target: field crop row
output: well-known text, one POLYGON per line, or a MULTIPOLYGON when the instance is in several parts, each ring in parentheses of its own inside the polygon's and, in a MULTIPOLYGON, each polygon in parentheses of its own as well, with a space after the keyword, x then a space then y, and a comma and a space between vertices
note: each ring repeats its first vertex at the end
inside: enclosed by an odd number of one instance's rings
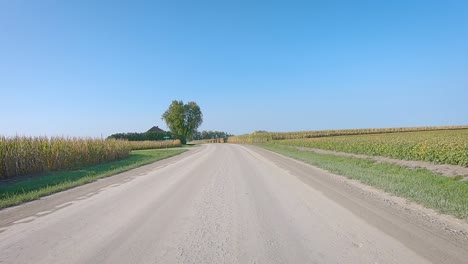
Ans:
POLYGON ((182 145, 180 139, 175 139, 177 140, 168 140, 148 141, 128 141, 132 150, 138 150, 153 149, 170 148, 175 147, 179 147, 182 145))
POLYGON ((130 141, 110 139, 72 138, 54 137, 50 138, 44 137, 17 137, 6 138, 8 137, 0 137, 0 179, 5 179, 17 176, 41 173, 49 171, 69 170, 123 159, 129 157, 130 150, 153 149, 182 146, 180 140, 156 141, 130 141))
POLYGON ((14 137, 12 138, 0 137, 0 155, 1 159, 0 166, 0 179, 10 178, 15 176, 33 174, 49 171, 73 169, 86 166, 122 159, 129 156, 130 146, 126 141, 112 140, 90 139, 50 137, 14 137))
POLYGON ((323 149, 343 152, 372 155, 383 156, 399 159, 410 160, 417 160, 426 161, 443 164, 448 164, 459 165, 468 167, 468 129, 461 130, 447 130, 416 132, 412 132, 385 134, 363 135, 329 137, 302 139, 295 139, 272 141, 273 144, 323 149))
POLYGON ((299 139, 316 138, 336 136, 355 135, 384 134, 392 133, 411 132, 433 131, 444 130, 451 130, 468 129, 468 126, 439 126, 435 127, 414 127, 394 128, 362 129, 329 130, 313 131, 289 132, 260 132, 232 137, 228 137, 228 143, 262 143, 276 140, 295 139, 299 139))

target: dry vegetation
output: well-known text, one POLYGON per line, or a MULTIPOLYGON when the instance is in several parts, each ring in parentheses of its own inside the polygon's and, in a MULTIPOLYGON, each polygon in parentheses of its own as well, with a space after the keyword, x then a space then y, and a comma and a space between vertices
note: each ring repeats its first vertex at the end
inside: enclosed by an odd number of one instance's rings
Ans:
POLYGON ((468 126, 447 126, 443 127, 426 127, 404 128, 372 129, 338 130, 314 131, 283 133, 257 133, 235 137, 229 137, 228 143, 262 143, 269 142, 277 145, 313 148, 352 153, 382 156, 406 160, 419 160, 442 164, 446 164, 459 165, 468 167, 468 126))
POLYGON ((180 139, 175 139, 177 140, 168 140, 148 141, 128 141, 132 150, 138 150, 153 149, 170 148, 175 147, 179 147, 182 145, 180 139))
POLYGON ((128 141, 111 139, 73 138, 54 137, 50 138, 44 137, 0 137, 0 179, 5 179, 17 176, 41 173, 49 171, 69 170, 119 160, 129 157, 130 150, 153 149, 171 147, 177 147, 181 145, 179 140, 157 141, 128 141))
POLYGON ((46 171, 67 170, 122 159, 128 157, 130 149, 129 145, 126 141, 112 140, 71 138, 54 137, 50 138, 44 137, 11 137, 13 138, 0 137, 0 155, 1 159, 0 168, 0 179, 10 178, 15 176, 41 173, 46 171))
POLYGON ((468 129, 462 130, 438 131, 411 132, 403 133, 368 135, 346 136, 319 138, 282 140, 271 142, 274 144, 312 148, 330 150, 344 152, 388 157, 405 160, 414 160, 427 161, 440 164, 446 164, 459 165, 468 167, 468 129))
POLYGON ((300 139, 313 138, 337 136, 352 135, 382 134, 392 133, 425 131, 448 130, 468 129, 468 126, 440 126, 436 127, 417 127, 395 128, 363 129, 328 130, 314 131, 288 132, 263 132, 243 135, 228 138, 228 143, 262 143, 275 140, 296 139, 300 139))

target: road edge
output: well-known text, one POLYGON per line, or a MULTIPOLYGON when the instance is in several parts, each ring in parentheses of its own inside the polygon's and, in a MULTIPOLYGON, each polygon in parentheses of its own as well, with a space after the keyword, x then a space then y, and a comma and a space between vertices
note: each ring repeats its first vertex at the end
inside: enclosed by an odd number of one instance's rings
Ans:
MULTIPOLYGON (((262 154, 254 150, 260 150, 270 154, 293 162, 320 172, 330 178, 330 180, 343 185, 348 189, 355 194, 362 200, 389 211, 392 215, 401 215, 406 221, 410 221, 436 234, 440 237, 453 242, 468 249, 468 222, 450 215, 440 213, 432 209, 430 209, 401 197, 396 196, 371 186, 362 183, 357 180, 351 179, 344 176, 335 174, 323 169, 304 162, 258 146, 248 145, 242 145, 263 156, 262 154)), ((314 188, 314 187, 296 175, 294 175, 306 184, 314 188)))
POLYGON ((65 207, 72 201, 89 194, 90 193, 98 193, 103 189, 109 186, 117 184, 122 184, 140 176, 144 176, 148 171, 168 166, 197 153, 201 151, 204 147, 196 147, 198 148, 193 148, 174 156, 160 160, 132 169, 106 177, 100 178, 95 181, 58 192, 30 201, 13 206, 0 209, 0 233, 9 226, 19 221, 35 215, 41 212, 55 211, 65 207))

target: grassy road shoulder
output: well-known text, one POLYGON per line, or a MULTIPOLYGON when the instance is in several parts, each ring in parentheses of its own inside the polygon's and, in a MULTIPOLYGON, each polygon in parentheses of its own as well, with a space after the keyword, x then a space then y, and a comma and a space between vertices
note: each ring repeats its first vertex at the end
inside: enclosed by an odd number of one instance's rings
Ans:
POLYGON ((129 158, 123 160, 87 167, 80 170, 70 171, 53 172, 42 176, 11 183, 4 183, 0 185, 0 208, 4 208, 40 198, 40 197, 48 195, 74 187, 95 181, 100 178, 107 177, 113 175, 167 158, 183 153, 187 149, 159 149, 155 150, 144 150, 132 151, 129 158))
POLYGON ((366 159, 336 156, 303 151, 288 147, 265 143, 258 146, 310 164, 329 171, 333 173, 357 180, 365 184, 376 187, 388 193, 403 197, 446 214, 450 214, 462 219, 468 219, 468 182, 459 181, 458 178, 448 178, 424 169, 412 169, 405 167, 391 164, 379 163, 366 159))

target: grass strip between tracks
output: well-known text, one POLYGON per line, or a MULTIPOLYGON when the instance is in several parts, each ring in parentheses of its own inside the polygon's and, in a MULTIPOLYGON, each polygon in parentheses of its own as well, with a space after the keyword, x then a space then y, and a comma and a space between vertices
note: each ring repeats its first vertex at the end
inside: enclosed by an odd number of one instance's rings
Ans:
POLYGON ((74 187, 95 181, 100 178, 106 177, 132 169, 183 153, 187 149, 160 149, 156 150, 144 150, 132 151, 129 158, 123 160, 87 167, 80 170, 53 172, 41 176, 10 183, 2 183, 0 186, 0 208, 3 208, 19 204, 74 187))
POLYGON ((392 164, 382 163, 377 163, 371 160, 358 158, 345 157, 302 151, 285 146, 281 146, 265 143, 258 146, 313 165, 339 175, 345 176, 351 179, 355 179, 365 184, 376 187, 388 193, 405 198, 445 214, 449 214, 468 221, 468 182, 460 181, 460 177, 449 178, 432 172, 425 169, 413 169, 406 167, 392 164))

